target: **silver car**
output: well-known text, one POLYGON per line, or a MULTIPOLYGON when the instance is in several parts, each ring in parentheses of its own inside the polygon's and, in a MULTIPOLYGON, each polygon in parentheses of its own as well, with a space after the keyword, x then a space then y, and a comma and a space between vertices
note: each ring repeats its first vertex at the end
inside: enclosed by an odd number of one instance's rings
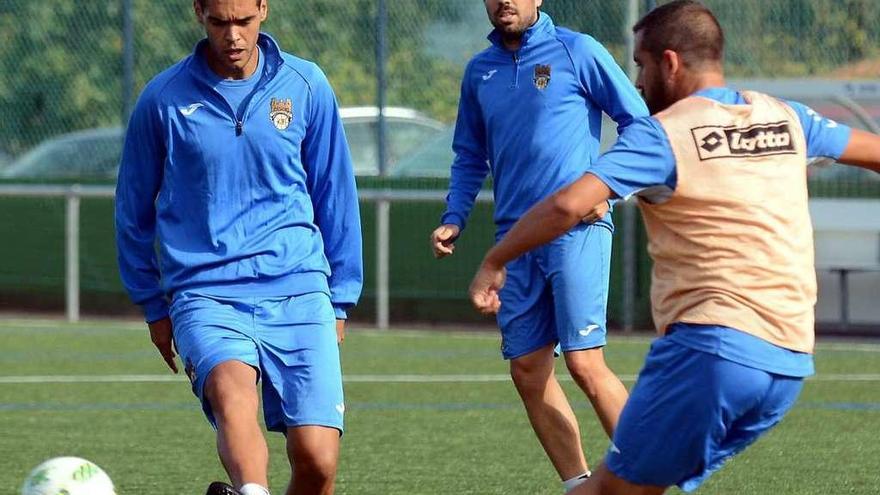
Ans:
MULTIPOLYGON (((124 129, 120 127, 109 127, 84 130, 63 134, 44 141, 5 168, 0 169, 0 178, 47 179, 115 180, 124 140, 124 129)), ((397 107, 386 107, 384 114, 386 120, 388 140, 387 157, 388 175, 395 175, 396 165, 405 156, 441 134, 445 128, 442 123, 412 109, 397 107)), ((378 131, 378 107, 341 107, 340 114, 352 154, 356 176, 371 176, 379 174, 377 137, 378 131)))

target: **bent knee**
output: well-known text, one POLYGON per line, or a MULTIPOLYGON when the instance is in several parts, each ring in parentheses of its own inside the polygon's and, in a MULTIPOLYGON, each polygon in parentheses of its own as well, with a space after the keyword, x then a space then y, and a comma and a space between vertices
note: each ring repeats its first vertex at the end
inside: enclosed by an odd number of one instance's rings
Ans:
POLYGON ((321 484, 332 481, 335 477, 338 463, 338 456, 333 452, 328 449, 314 452, 297 452, 295 456, 292 456, 292 466, 297 478, 306 479, 313 483, 319 483, 321 484))
POLYGON ((528 357, 515 359, 510 362, 510 375, 515 384, 519 388, 528 388, 539 387, 543 388, 553 376, 554 372, 554 367, 553 358, 549 357, 542 359, 537 356, 526 356, 528 357))
POLYGON ((572 378, 583 387, 591 389, 598 388, 605 380, 617 378, 607 365, 604 359, 601 349, 592 349, 585 351, 577 351, 566 355, 566 365, 572 378))

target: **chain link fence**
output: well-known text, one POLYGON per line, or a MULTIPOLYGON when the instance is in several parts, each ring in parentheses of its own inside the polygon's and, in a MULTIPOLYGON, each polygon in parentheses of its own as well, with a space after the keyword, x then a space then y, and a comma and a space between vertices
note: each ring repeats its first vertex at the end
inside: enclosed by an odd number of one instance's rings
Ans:
MULTIPOLYGON (((121 125, 129 101, 152 76, 188 54, 202 33, 188 0, 114 0, 95 2, 32 0, 5 0, 0 3, 0 37, 4 47, 0 58, 0 150, 14 156, 55 134, 90 128, 121 125), (126 80, 124 54, 130 48, 135 62, 130 83, 126 80), (127 39, 124 31, 126 6, 130 6, 134 37, 127 39)), ((728 74, 733 77, 871 76, 870 61, 880 57, 880 2, 873 0, 738 0, 707 0, 728 31, 728 74)), ((486 45, 485 34, 490 30, 483 3, 475 0, 388 0, 385 30, 386 104, 414 108, 446 124, 454 120, 460 77, 467 59, 486 45)), ((276 37, 284 49, 317 62, 330 77, 342 105, 374 105, 377 101, 377 48, 380 16, 378 0, 336 0, 290 1, 270 0, 270 15, 264 29, 276 37)), ((594 35, 626 66, 629 1, 546 0, 544 9, 561 25, 594 35)))
MULTIPOLYGON (((71 0, 0 0, 0 167, 39 145, 78 131, 90 136, 105 131, 119 135, 132 101, 154 75, 189 54, 204 32, 193 14, 191 0, 113 0, 78 2, 71 0)), ((269 17, 264 27, 286 51, 318 63, 327 74, 343 107, 373 107, 379 103, 408 110, 438 129, 454 123, 461 75, 469 58, 489 44, 485 38, 490 29, 483 2, 476 0, 269 0, 269 17)), ((880 1, 870 0, 706 0, 727 31, 727 76, 742 78, 880 78, 880 1)), ((470 313, 463 298, 468 279, 492 238, 491 205, 479 205, 456 259, 439 264, 429 257, 426 240, 442 209, 441 203, 400 203, 392 206, 391 280, 392 316, 426 319, 459 319, 470 313)), ((63 295, 63 200, 0 198, 0 231, 14 233, 18 241, 0 249, 0 298, 6 301, 29 301, 56 307, 63 295)), ((590 34, 605 45, 623 67, 629 66, 631 12, 644 13, 651 2, 640 0, 545 0, 543 10, 562 26, 590 34)), ((81 268, 85 308, 106 310, 109 301, 124 303, 116 271, 109 200, 84 201, 81 268)), ((361 177, 360 188, 445 189, 446 179, 361 177)), ((375 210, 363 205, 367 271, 366 298, 373 298, 375 210)), ((640 250, 637 270, 639 323, 647 324, 648 257, 640 250)), ((619 313, 622 270, 619 236, 612 275, 611 317, 619 313)), ((413 137, 402 149, 390 142, 387 160, 396 161, 420 143, 413 137)), ((103 151, 87 147, 80 158, 66 159, 70 167, 96 160, 103 151)), ((420 157, 425 162, 447 160, 449 150, 420 157)), ((859 186, 860 196, 880 197, 880 188, 859 186)), ((363 140, 375 141, 375 128, 367 128, 363 140)), ((640 230, 635 237, 641 246, 645 237, 640 230)), ((353 149, 356 131, 349 134, 353 149)))

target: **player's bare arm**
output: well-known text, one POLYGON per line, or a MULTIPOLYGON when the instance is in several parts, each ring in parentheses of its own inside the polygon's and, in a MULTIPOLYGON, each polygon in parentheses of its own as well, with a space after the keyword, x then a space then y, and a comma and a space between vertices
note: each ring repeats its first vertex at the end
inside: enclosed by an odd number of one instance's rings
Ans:
POLYGON ((593 175, 587 174, 531 208, 514 226, 495 247, 488 252, 470 287, 470 294, 472 302, 478 310, 484 313, 495 313, 501 307, 496 294, 503 284, 503 272, 505 264, 523 254, 556 238, 568 231, 579 222, 600 203, 606 203, 613 193, 603 182, 593 175))
POLYGON ((880 136, 861 130, 853 129, 849 144, 840 158, 840 162, 869 169, 874 171, 880 173, 880 136))
POLYGON ((148 324, 151 340, 158 350, 168 366, 175 374, 179 372, 175 360, 176 353, 174 352, 172 335, 173 335, 172 323, 169 317, 166 317, 148 324))
POLYGON ((337 344, 343 344, 345 337, 345 326, 346 320, 342 319, 336 319, 337 344))

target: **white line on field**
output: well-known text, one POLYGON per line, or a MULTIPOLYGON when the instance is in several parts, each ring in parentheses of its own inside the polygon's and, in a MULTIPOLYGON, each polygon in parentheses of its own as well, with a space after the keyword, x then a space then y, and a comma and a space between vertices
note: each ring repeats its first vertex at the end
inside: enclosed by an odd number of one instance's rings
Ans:
MULTIPOLYGON (((45 384, 78 383, 86 384, 93 383, 156 383, 179 382, 185 381, 185 377, 181 375, 172 375, 46 375, 0 376, 0 384, 45 384)), ((356 374, 344 376, 344 381, 350 383, 484 383, 507 382, 511 378, 506 374, 450 374, 446 375, 426 374, 356 374)), ((821 374, 809 378, 810 381, 827 382, 880 382, 880 374, 821 374)), ((636 379, 636 375, 621 375, 620 380, 631 382, 636 379)), ((559 374, 558 379, 562 381, 571 381, 571 377, 559 374)))
POLYGON ((880 352, 880 345, 868 343, 855 343, 831 342, 823 343, 821 342, 817 344, 817 351, 831 351, 854 352, 880 352))
MULTIPOLYGON (((122 319, 92 320, 71 324, 59 319, 36 319, 15 317, 4 319, 0 315, 0 326, 17 329, 64 330, 119 330, 146 331, 145 325, 137 321, 122 319)), ((431 329, 415 330, 405 329, 380 330, 367 327, 353 327, 350 332, 359 336, 374 338, 390 337, 409 338, 441 338, 471 340, 500 340, 497 332, 481 330, 431 329)), ((848 342, 844 340, 820 340, 817 344, 817 351, 865 352, 872 353, 880 353, 880 344, 869 341, 848 342)), ((655 337, 647 335, 622 335, 613 329, 609 334, 610 340, 609 349, 613 349, 616 344, 647 344, 653 341, 655 337)))

